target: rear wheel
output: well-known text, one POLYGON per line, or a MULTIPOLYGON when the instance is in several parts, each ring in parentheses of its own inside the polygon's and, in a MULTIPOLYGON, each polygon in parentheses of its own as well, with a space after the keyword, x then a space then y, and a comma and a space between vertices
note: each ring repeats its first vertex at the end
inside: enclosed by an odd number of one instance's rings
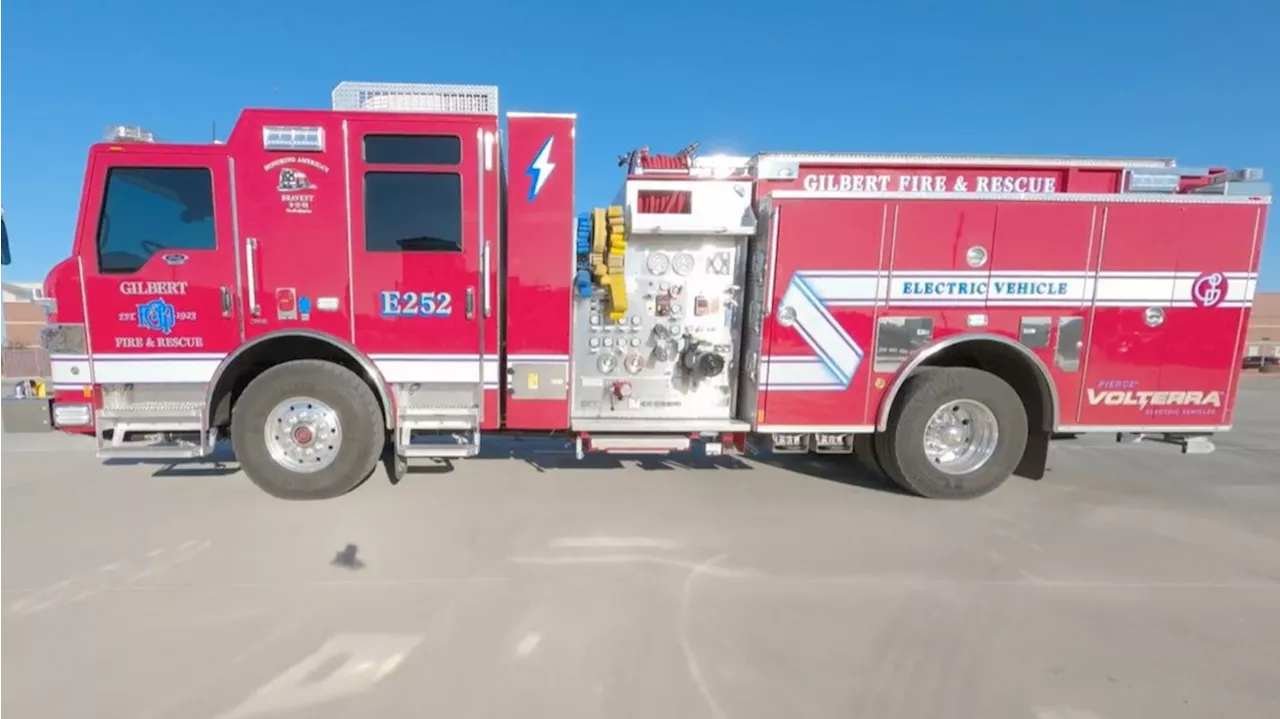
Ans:
POLYGON ((1028 431, 1027 416, 1021 399, 1009 384, 992 374, 971 368, 932 368, 911 377, 903 387, 901 398, 891 412, 888 431, 876 436, 876 458, 887 475, 904 488, 919 495, 931 498, 967 499, 985 495, 1003 483, 1015 470, 1026 446, 1028 431))
POLYGON ((372 473, 381 454, 386 436, 377 399, 363 380, 340 365, 317 360, 299 360, 280 364, 262 373, 247 386, 233 408, 231 432, 233 448, 246 474, 256 485, 273 496, 284 499, 321 499, 339 496, 359 485, 372 473))

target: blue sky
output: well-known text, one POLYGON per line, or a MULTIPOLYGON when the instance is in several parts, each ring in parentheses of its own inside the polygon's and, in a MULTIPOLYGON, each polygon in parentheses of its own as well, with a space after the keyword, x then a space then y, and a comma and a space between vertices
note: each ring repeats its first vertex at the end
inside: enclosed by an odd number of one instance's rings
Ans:
MULTIPOLYGON (((1188 165, 1262 166, 1280 187, 1280 6, 1275 0, 1007 0, 858 2, 737 0, 550 2, 349 2, 160 2, 149 0, 30 2, 8 4, 3 78, 10 113, 4 122, 3 201, 16 255, 5 279, 38 279, 70 249, 87 148, 109 123, 143 125, 168 141, 209 141, 214 123, 224 140, 243 106, 326 107, 332 86, 341 79, 498 84, 505 109, 579 112, 578 204, 611 200, 620 180, 615 156, 643 144, 667 152, 701 140, 703 151, 791 150, 1171 156, 1188 165)), ((1262 288, 1280 290, 1279 220, 1273 217, 1262 267, 1262 288)))

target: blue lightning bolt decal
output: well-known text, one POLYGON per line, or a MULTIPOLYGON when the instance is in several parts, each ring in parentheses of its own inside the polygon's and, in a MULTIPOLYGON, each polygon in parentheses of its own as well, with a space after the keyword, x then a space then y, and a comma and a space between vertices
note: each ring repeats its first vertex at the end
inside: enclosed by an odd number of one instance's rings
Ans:
POLYGON ((525 172, 531 178, 531 182, 528 197, 529 202, 534 201, 556 167, 550 160, 554 136, 549 136, 525 172))

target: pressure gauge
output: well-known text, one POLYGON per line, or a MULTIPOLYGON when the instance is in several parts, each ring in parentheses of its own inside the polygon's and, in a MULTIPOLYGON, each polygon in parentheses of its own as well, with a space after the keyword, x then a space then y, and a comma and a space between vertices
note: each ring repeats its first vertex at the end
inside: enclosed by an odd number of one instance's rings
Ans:
POLYGON ((598 370, 604 374, 611 374, 616 370, 618 362, 617 356, 612 353, 605 353, 598 358, 597 365, 598 370))
POLYGON ((672 262, 669 256, 663 252, 653 252, 649 254, 647 261, 647 267, 650 273, 656 276, 660 276, 665 274, 670 269, 672 262))
POLYGON ((594 326, 598 326, 601 321, 600 315, 592 315, 590 318, 590 325, 594 326))
POLYGON ((642 318, 639 316, 633 316, 630 321, 633 326, 639 326, 642 322, 642 318))
POLYGON ((594 349, 600 347, 600 338, 593 337, 589 339, 589 346, 594 349))
POLYGON ((624 361, 624 367, 629 374, 638 374, 644 367, 644 359, 639 353, 633 352, 628 354, 624 361))
POLYGON ((604 337, 603 343, 605 347, 613 347, 613 337, 604 337))
POLYGON ((685 252, 681 252, 675 256, 671 263, 672 268, 677 274, 682 276, 687 275, 694 269, 695 263, 695 258, 691 253, 685 252))

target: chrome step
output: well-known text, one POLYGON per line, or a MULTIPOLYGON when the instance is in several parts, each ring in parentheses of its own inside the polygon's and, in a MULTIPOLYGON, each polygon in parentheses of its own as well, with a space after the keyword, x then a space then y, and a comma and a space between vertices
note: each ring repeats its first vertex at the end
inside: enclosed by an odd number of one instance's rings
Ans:
POLYGON ((594 435, 579 439, 579 454, 586 452, 595 452, 613 454, 668 454, 687 451, 692 447, 692 439, 687 435, 652 435, 594 435))
POLYGON ((217 437, 213 431, 205 432, 199 411, 193 419, 184 412, 166 412, 164 416, 143 417, 139 412, 104 411, 97 412, 97 457, 102 458, 164 458, 185 459, 205 457, 213 452, 217 437), (130 439, 129 434, 144 435, 143 439, 130 439), (122 419, 120 415, 128 415, 129 419, 122 419), (112 437, 106 437, 109 430, 112 437))

